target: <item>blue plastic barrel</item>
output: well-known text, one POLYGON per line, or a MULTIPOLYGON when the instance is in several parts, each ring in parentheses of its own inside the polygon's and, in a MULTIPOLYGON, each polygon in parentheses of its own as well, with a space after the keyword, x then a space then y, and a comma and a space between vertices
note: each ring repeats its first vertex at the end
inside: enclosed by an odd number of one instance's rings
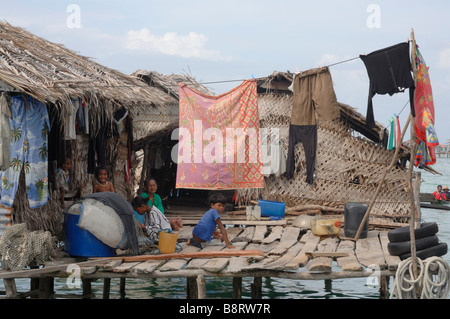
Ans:
POLYGON ((64 248, 65 252, 72 256, 83 257, 111 257, 116 256, 116 249, 105 244, 89 232, 77 226, 80 215, 64 213, 64 225, 65 237, 64 248))
POLYGON ((268 201, 264 200, 259 200, 257 205, 261 207, 261 216, 266 217, 279 217, 284 218, 286 204, 283 202, 268 201))

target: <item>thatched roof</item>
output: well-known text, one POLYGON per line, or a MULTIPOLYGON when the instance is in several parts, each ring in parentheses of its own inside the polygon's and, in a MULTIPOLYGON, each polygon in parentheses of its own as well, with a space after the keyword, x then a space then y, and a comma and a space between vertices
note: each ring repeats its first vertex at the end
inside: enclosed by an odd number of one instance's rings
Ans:
POLYGON ((160 90, 145 85, 137 78, 103 66, 66 48, 60 44, 53 43, 35 35, 21 28, 12 26, 5 22, 0 22, 0 81, 45 103, 49 102, 61 105, 65 104, 69 97, 89 97, 94 101, 101 99, 113 104, 120 104, 124 106, 143 105, 160 107, 168 103, 168 96, 160 90))
POLYGON ((167 106, 163 109, 153 109, 133 108, 131 111, 133 115, 135 125, 134 126, 135 141, 133 145, 135 150, 139 150, 146 144, 156 139, 160 136, 164 136, 170 133, 174 128, 178 127, 179 115, 179 84, 183 83, 198 91, 208 95, 214 95, 214 93, 205 86, 197 82, 193 76, 188 75, 174 74, 166 75, 153 71, 138 70, 130 74, 134 77, 138 78, 142 81, 143 85, 147 85, 153 89, 157 89, 169 96, 167 106))
POLYGON ((149 85, 149 86, 157 88, 163 91, 172 96, 175 100, 176 105, 178 105, 178 87, 181 82, 196 90, 207 95, 215 95, 210 89, 203 85, 197 82, 193 76, 187 75, 173 74, 167 75, 161 74, 155 71, 136 70, 138 71, 133 72, 132 75, 141 79, 149 85))

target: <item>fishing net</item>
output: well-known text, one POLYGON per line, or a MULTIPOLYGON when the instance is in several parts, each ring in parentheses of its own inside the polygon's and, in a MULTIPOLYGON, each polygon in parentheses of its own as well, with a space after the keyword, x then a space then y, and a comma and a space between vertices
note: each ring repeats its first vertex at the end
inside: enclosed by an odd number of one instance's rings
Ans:
POLYGON ((46 260, 51 260, 55 255, 56 242, 49 231, 44 231, 40 230, 31 232, 27 229, 26 224, 22 223, 7 228, 0 239, 0 254, 2 257, 2 263, 9 269, 13 271, 20 270, 29 265, 34 261, 38 265, 44 264, 46 260))

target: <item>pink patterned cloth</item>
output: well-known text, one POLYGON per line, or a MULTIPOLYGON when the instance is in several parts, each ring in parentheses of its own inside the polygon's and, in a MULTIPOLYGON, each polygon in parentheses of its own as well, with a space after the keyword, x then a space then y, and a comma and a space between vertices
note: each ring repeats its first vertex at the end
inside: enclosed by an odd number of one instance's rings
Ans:
POLYGON ((262 188, 264 187, 259 118, 256 87, 255 81, 247 80, 237 87, 228 92, 218 96, 208 96, 190 88, 184 84, 179 85, 179 135, 176 188, 215 189, 262 188))

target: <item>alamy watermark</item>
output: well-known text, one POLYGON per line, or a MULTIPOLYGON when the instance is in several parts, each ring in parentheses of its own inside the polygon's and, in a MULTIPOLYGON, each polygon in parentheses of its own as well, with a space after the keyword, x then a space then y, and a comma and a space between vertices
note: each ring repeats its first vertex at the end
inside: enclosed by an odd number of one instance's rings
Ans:
POLYGON ((366 23, 367 27, 371 29, 377 28, 381 28, 381 8, 379 5, 375 4, 371 4, 367 6, 366 11, 369 15, 367 18, 366 23))
POLYGON ((201 163, 212 164, 254 163, 270 164, 264 166, 264 169, 271 169, 275 170, 280 164, 279 156, 273 156, 273 152, 278 151, 277 147, 280 146, 280 132, 279 128, 226 128, 224 131, 218 128, 207 128, 205 129, 201 120, 194 120, 193 133, 188 129, 183 127, 175 129, 172 133, 171 139, 180 141, 172 148, 171 157, 173 162, 179 164, 199 164, 201 163))
POLYGON ((66 20, 66 25, 67 27, 72 29, 77 28, 81 28, 81 9, 79 5, 75 4, 69 4, 66 8, 66 12, 69 13, 69 14, 66 20))

